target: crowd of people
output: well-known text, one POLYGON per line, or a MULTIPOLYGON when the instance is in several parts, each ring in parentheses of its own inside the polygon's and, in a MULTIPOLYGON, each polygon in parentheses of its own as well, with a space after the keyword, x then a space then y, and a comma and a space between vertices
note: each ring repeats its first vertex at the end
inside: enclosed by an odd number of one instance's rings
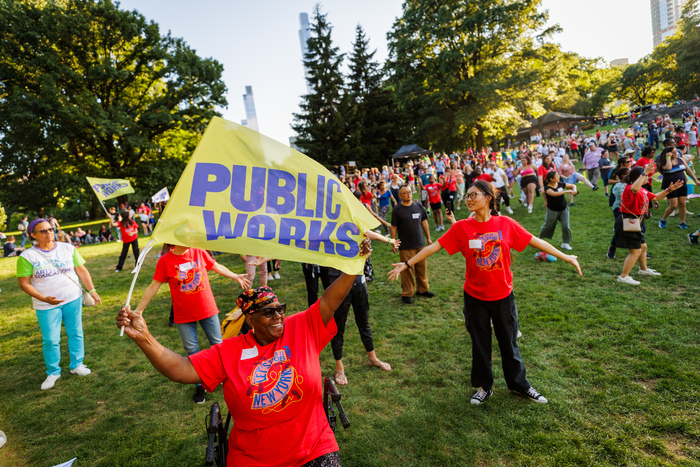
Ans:
MULTIPOLYGON (((693 151, 697 154, 697 125, 699 114, 695 108, 680 126, 664 120, 585 136, 574 132, 559 141, 539 141, 533 145, 425 156, 394 165, 346 172, 344 166, 337 176, 382 224, 382 234, 369 230, 359 252, 366 260, 364 272, 354 275, 313 264, 302 264, 309 309, 286 317, 287 308, 267 285, 268 278, 278 278, 279 260, 245 255, 246 274, 235 274, 215 260, 211 252, 179 246, 163 248, 152 281, 134 310, 124 307, 116 320, 158 371, 173 381, 195 386, 193 402, 204 403, 205 395, 223 384, 224 397, 235 420, 228 460, 240 463, 269 462, 271 457, 280 465, 340 465, 337 444, 322 412, 319 353, 330 341, 336 363, 334 380, 341 385, 348 384, 343 358, 344 333, 351 305, 369 365, 390 372, 391 365, 378 359, 372 336, 367 281, 372 279, 369 240, 388 242, 399 259, 388 274, 391 280, 400 279, 402 304, 411 305, 416 297, 432 300, 426 259, 444 249, 451 255, 460 252, 465 260, 465 280, 462 288, 465 325, 472 342, 471 385, 476 389, 469 402, 478 406, 493 396, 492 328, 499 346, 506 385, 513 393, 541 404, 549 401, 529 384, 518 344, 520 333, 509 250, 523 251, 529 245, 572 265, 579 275, 583 275, 576 256, 563 252, 542 239, 552 239, 558 224, 562 232, 561 250, 572 250, 573 236, 569 218, 580 183, 597 192, 602 184, 614 216, 614 234, 606 256, 614 259, 617 247, 629 250, 617 281, 634 286, 641 283, 629 276, 636 263, 642 276, 659 276, 658 272, 648 267, 644 223, 650 208, 669 198, 658 227, 664 228, 677 209, 680 229, 687 229, 687 176, 699 183, 692 169, 693 151), (173 304, 173 318, 187 356, 182 356, 162 346, 149 332, 142 312, 166 281, 173 304), (235 301, 245 324, 236 338, 222 339, 219 312, 207 275, 211 270, 236 282, 244 290, 235 301), (532 215, 536 197, 541 197, 546 217, 537 237, 512 219, 511 199, 517 199, 525 212, 532 215), (200 352, 196 324, 200 324, 211 346, 200 352), (657 171, 661 177, 661 191, 653 194, 651 184, 657 171), (468 218, 457 221, 454 213, 464 205, 470 211, 468 218), (439 238, 433 241, 428 221, 432 212, 439 238), (252 288, 256 270, 260 273, 260 287, 252 288), (575 164, 580 160, 585 173, 578 173, 575 164), (325 289, 318 299, 318 279, 325 289), (660 135, 663 149, 656 154, 660 135)), ((92 372, 84 364, 81 281, 94 301, 102 303, 76 245, 118 239, 123 245, 115 272, 122 270, 129 248, 139 257, 138 235, 152 233, 152 210, 147 203, 110 209, 110 227, 116 228, 114 236, 104 224, 97 234, 80 229, 64 234, 54 217, 23 222, 22 236, 32 241, 33 247, 16 247, 14 236, 7 239, 19 256, 17 271, 20 288, 32 298, 41 330, 47 376, 40 389, 50 389, 60 377, 60 330, 62 321, 67 331, 71 373, 84 377, 92 372)), ((697 244, 700 230, 687 236, 691 244, 697 244)))

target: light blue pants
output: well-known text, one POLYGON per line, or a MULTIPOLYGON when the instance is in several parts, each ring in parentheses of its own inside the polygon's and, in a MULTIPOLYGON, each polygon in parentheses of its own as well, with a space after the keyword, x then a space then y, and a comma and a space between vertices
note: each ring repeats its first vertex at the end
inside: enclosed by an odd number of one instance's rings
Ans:
POLYGON ((73 370, 83 363, 84 353, 84 346, 82 322, 82 296, 75 300, 52 309, 44 310, 36 310, 36 312, 42 335, 42 349, 48 375, 60 374, 60 346, 61 322, 63 321, 68 339, 68 345, 70 360, 70 369, 73 370))
POLYGON ((214 315, 210 317, 197 321, 185 323, 176 323, 184 348, 188 356, 199 352, 197 333, 197 323, 199 323, 204 331, 209 341, 210 345, 218 344, 222 342, 220 323, 218 315, 214 315))

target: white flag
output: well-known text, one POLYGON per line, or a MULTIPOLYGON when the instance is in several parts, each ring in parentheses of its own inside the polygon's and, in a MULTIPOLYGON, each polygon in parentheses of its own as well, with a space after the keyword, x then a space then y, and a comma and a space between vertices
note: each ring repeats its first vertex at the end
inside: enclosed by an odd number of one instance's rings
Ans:
POLYGON ((168 201, 170 198, 169 192, 167 187, 165 187, 162 189, 154 195, 153 194, 152 201, 154 203, 156 203, 168 201))

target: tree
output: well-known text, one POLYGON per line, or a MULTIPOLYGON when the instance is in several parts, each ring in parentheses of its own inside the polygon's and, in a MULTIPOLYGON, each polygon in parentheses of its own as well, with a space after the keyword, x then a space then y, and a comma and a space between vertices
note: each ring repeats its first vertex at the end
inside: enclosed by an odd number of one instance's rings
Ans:
MULTIPOLYGON (((89 189, 84 179, 85 175, 131 179, 137 187, 144 181, 142 176, 164 159, 173 159, 160 144, 183 132, 189 135, 185 140, 196 138, 216 111, 215 106, 226 106, 224 84, 221 79, 222 67, 216 60, 199 58, 181 39, 161 35, 157 25, 136 12, 121 11, 109 0, 73 0, 35 5, 8 0, 0 0, 0 167, 0 186, 4 198, 9 204, 39 213, 46 207, 55 206, 59 196, 77 196, 89 189)), ((187 155, 179 154, 176 164, 162 163, 160 167, 177 166, 187 155)), ((168 178, 173 185, 179 174, 171 173, 168 178)), ((94 196, 90 196, 95 210, 97 205, 94 196)))
POLYGON ((377 50, 369 52, 369 42, 362 27, 358 24, 352 53, 349 57, 350 74, 347 78, 346 96, 349 103, 345 117, 347 136, 345 147, 346 158, 358 161, 364 166, 381 166, 389 155, 393 153, 403 142, 405 119, 398 108, 393 88, 386 83, 380 65, 373 58, 377 50))
POLYGON ((327 15, 321 13, 318 3, 314 8, 314 15, 310 38, 307 44, 308 50, 304 58, 305 67, 309 70, 308 81, 312 92, 304 96, 300 106, 301 112, 294 115, 295 122, 292 127, 298 135, 296 143, 309 157, 327 166, 344 162, 343 158, 345 145, 346 133, 343 111, 348 104, 343 95, 343 77, 340 70, 344 55, 339 53, 339 48, 333 46, 331 36, 332 26, 327 20, 327 15))
POLYGON ((689 0, 684 5, 683 12, 677 26, 676 33, 656 47, 652 54, 652 58, 662 72, 662 79, 671 85, 675 96, 680 99, 690 99, 700 91, 700 0, 689 0))
POLYGON ((523 115, 540 115, 544 110, 538 99, 542 93, 552 92, 547 83, 552 71, 540 53, 545 41, 558 27, 542 30, 548 17, 546 11, 537 11, 541 0, 415 0, 404 4, 402 17, 397 20, 388 35, 392 81, 396 86, 399 103, 414 119, 416 142, 447 148, 462 148, 474 138, 478 146, 484 146, 486 137, 500 137, 512 133, 524 122, 523 115))

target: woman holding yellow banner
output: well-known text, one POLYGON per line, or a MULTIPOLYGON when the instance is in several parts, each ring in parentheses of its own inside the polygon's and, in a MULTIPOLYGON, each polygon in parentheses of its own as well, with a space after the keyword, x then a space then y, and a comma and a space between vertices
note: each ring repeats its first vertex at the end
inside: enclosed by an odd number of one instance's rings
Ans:
MULTIPOLYGON (((344 274, 326 289, 322 297, 307 310, 286 317, 286 304, 281 304, 271 289, 264 287, 247 290, 239 296, 237 302, 252 329, 248 334, 231 338, 189 357, 184 357, 162 346, 149 332, 142 314, 126 307, 117 315, 117 327, 125 326, 125 333, 134 340, 157 370, 173 381, 185 384, 201 384, 210 392, 223 382, 224 397, 235 421, 229 440, 228 465, 340 465, 337 442, 326 420, 322 405, 322 377, 319 360, 320 353, 336 333, 334 314, 353 286, 356 275, 344 274)), ((369 241, 364 241, 360 247, 360 256, 369 255, 369 241)))

